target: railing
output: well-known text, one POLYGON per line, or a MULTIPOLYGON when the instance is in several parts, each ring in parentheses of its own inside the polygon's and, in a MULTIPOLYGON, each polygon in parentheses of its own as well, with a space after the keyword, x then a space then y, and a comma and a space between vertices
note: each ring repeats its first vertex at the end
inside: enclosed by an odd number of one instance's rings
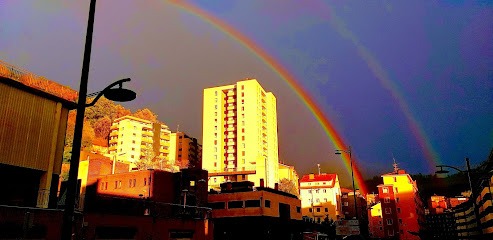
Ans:
POLYGON ((14 80, 28 86, 56 96, 63 99, 74 102, 78 99, 78 95, 77 91, 47 79, 44 77, 36 75, 28 71, 7 63, 0 60, 0 76, 14 80))

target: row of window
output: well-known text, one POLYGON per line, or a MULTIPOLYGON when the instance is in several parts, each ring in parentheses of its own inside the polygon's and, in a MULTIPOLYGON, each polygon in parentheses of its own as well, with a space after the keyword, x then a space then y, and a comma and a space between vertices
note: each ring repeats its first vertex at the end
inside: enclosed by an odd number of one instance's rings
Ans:
MULTIPOLYGON (((136 179, 129 179, 128 184, 128 188, 132 188, 136 187, 137 182, 136 179)), ((122 181, 120 180, 115 180, 114 185, 114 189, 121 189, 122 187, 122 181)), ((107 190, 108 188, 108 183, 107 181, 105 182, 101 182, 100 185, 100 190, 107 190)), ((143 186, 147 186, 148 182, 149 182, 150 184, 150 180, 148 181, 148 178, 144 178, 143 181, 143 186)))
MULTIPOLYGON (((227 204, 227 209, 252 208, 256 208, 261 207, 261 200, 237 200, 235 201, 228 201, 227 204)), ((226 202, 209 202, 209 207, 213 209, 226 209, 226 202)), ((267 208, 271 208, 271 201, 269 200, 264 200, 264 207, 267 208)), ((301 211, 301 207, 297 206, 296 208, 298 213, 302 212, 301 211)))

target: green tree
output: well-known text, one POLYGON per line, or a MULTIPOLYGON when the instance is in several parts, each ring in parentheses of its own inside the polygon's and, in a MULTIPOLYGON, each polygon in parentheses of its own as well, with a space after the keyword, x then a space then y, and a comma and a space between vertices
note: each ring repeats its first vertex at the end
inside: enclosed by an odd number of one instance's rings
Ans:
POLYGON ((279 185, 278 186, 280 191, 286 192, 294 195, 299 197, 299 193, 297 189, 296 185, 293 181, 286 179, 288 178, 283 178, 279 183, 279 185))

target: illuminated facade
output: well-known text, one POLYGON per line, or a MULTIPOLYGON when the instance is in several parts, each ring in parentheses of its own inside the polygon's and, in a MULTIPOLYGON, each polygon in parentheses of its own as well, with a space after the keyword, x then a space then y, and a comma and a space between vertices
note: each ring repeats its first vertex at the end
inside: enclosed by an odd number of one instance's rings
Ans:
POLYGON ((378 185, 379 195, 383 217, 383 226, 385 237, 388 238, 397 237, 402 240, 407 239, 420 239, 417 235, 424 224, 424 207, 419 195, 416 182, 403 169, 398 169, 396 164, 394 164, 394 172, 382 175, 383 180, 383 184, 378 185))
POLYGON ((382 208, 378 194, 367 194, 366 199, 368 207, 368 221, 369 237, 372 238, 384 238, 385 236, 383 228, 383 219, 382 208))
POLYGON ((257 187, 260 183, 260 179, 264 179, 266 187, 273 188, 278 181, 278 149, 277 128, 276 97, 270 92, 266 92, 255 79, 251 79, 238 82, 234 84, 204 89, 203 122, 203 168, 209 171, 209 187, 219 189, 220 183, 227 181, 252 181, 257 187))
POLYGON ((300 180, 300 194, 302 211, 302 215, 312 218, 317 222, 322 222, 327 217, 335 221, 339 219, 341 207, 340 201, 341 191, 337 174, 332 174, 323 173, 319 174, 314 174, 304 175, 300 180))
POLYGON ((299 193, 299 177, 295 169, 294 170, 294 166, 287 165, 282 163, 279 163, 279 181, 283 180, 281 179, 286 179, 294 183, 297 192, 299 193))
POLYGON ((170 161, 181 168, 202 168, 202 145, 198 143, 198 139, 193 138, 182 132, 178 132, 170 134, 170 161))
POLYGON ((0 181, 4 184, 0 198, 0 205, 4 205, 47 208, 56 204, 57 185, 60 174, 68 114, 69 110, 75 108, 74 98, 68 96, 77 96, 77 92, 45 78, 36 76, 28 72, 0 61, 0 181))
POLYGON ((171 132, 167 126, 163 124, 155 123, 142 119, 130 116, 125 116, 114 120, 111 127, 109 143, 109 154, 121 162, 130 163, 130 167, 134 167, 135 162, 139 160, 148 151, 152 151, 156 157, 162 158, 165 162, 169 160, 170 136, 171 132))

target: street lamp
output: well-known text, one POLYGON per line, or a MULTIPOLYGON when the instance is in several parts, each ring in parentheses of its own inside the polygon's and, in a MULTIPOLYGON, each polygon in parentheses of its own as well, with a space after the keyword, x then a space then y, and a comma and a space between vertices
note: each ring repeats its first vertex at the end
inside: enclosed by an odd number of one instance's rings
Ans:
POLYGON ((355 208, 355 215, 357 219, 358 217, 358 209, 357 204, 356 191, 354 179, 353 163, 352 156, 352 150, 350 145, 348 148, 349 149, 338 149, 334 150, 337 151, 334 153, 339 155, 343 153, 343 152, 349 154, 350 159, 351 175, 352 181, 353 193, 355 208))
POLYGON ((75 203, 80 153, 82 138, 82 134, 85 110, 86 107, 93 106, 101 96, 105 95, 109 100, 120 101, 130 101, 135 99, 136 95, 133 91, 122 88, 122 83, 130 80, 129 78, 120 80, 113 83, 107 87, 102 91, 98 92, 96 98, 90 103, 86 105, 87 93, 87 88, 88 82, 93 31, 96 0, 91 0, 90 4, 88 22, 85 43, 83 62, 77 107, 76 119, 75 123, 72 150, 69 173, 67 184, 67 189, 61 233, 61 239, 66 240, 72 239, 75 203), (119 88, 111 88, 117 85, 119 85, 119 88))
POLYGON ((474 194, 472 184, 470 173, 471 172, 469 158, 465 158, 467 170, 465 171, 453 166, 445 165, 437 165, 436 167, 441 169, 434 172, 438 174, 444 174, 449 173, 449 171, 442 168, 446 167, 444 168, 451 168, 456 170, 462 173, 466 172, 468 179, 469 186, 471 193, 470 197, 472 200, 475 216, 477 223, 478 232, 482 235, 482 231, 480 227, 481 223, 477 212, 476 205, 476 199, 474 198, 474 194))

